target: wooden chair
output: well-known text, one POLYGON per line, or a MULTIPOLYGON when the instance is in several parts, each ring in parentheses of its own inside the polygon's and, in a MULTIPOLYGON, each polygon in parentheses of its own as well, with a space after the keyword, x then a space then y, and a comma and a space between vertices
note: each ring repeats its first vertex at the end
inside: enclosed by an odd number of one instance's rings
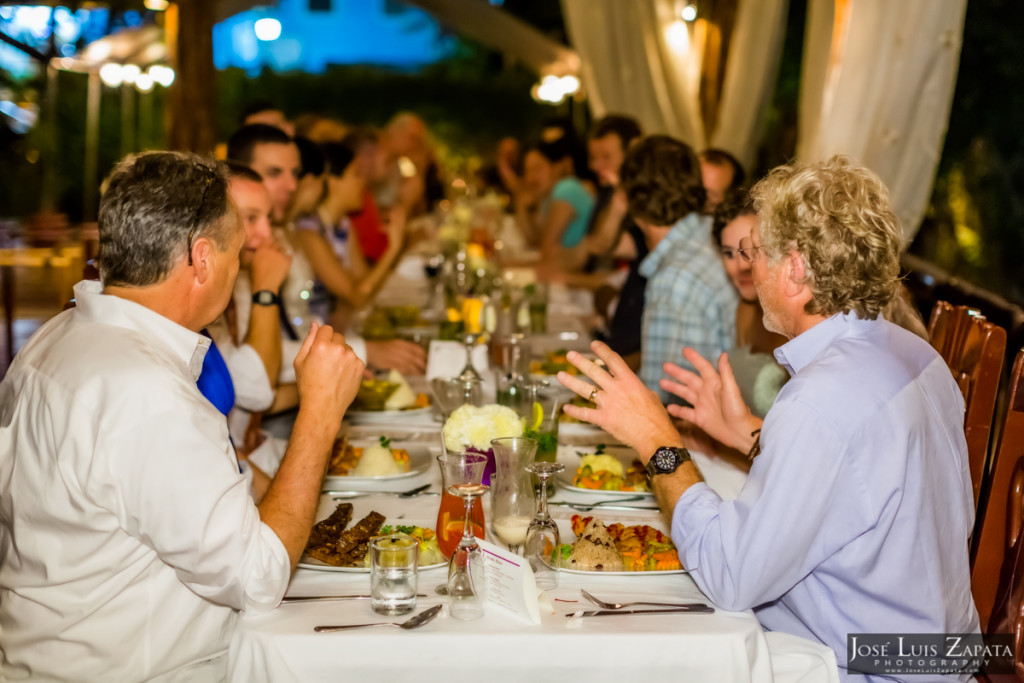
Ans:
POLYGON ((982 318, 968 315, 962 322, 948 365, 963 394, 965 402, 965 416, 964 423, 975 503, 977 507, 985 477, 988 446, 1006 346, 1006 333, 1004 329, 982 318))
MULTIPOLYGON (((1006 412, 993 454, 987 502, 976 530, 976 555, 972 568, 972 590, 983 630, 1001 618, 993 612, 1000 583, 1001 572, 1016 577, 1019 582, 1024 576, 1024 565, 1004 571, 1004 564, 1024 561, 1024 550, 1019 539, 1024 531, 1024 426, 1024 348, 1017 354, 1008 388, 1006 412)), ((1007 584, 1003 601, 1007 600, 1010 592, 1007 584)), ((1021 615, 1019 602, 1016 614, 1021 615)))
POLYGON ((955 349, 960 340, 965 323, 974 315, 979 314, 966 306, 954 306, 944 301, 938 301, 932 311, 928 326, 929 341, 949 365, 955 349))

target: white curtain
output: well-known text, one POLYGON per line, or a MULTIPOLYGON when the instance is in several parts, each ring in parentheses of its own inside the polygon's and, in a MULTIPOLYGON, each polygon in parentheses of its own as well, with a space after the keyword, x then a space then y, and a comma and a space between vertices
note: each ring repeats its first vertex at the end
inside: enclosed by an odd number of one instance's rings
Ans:
POLYGON ((913 237, 927 208, 947 126, 958 67, 966 0, 808 0, 808 14, 801 82, 797 157, 804 161, 824 160, 837 153, 848 155, 874 170, 888 186, 907 241, 913 237))
POLYGON ((583 61, 582 76, 594 116, 617 113, 635 116, 647 133, 663 133, 675 136, 699 150, 709 146, 707 130, 713 130, 709 145, 727 149, 747 165, 753 158, 762 130, 764 112, 773 91, 785 27, 787 0, 740 0, 727 60, 717 122, 705 122, 700 111, 699 87, 705 36, 703 22, 682 23, 678 14, 683 4, 672 0, 561 0, 571 42, 583 61))

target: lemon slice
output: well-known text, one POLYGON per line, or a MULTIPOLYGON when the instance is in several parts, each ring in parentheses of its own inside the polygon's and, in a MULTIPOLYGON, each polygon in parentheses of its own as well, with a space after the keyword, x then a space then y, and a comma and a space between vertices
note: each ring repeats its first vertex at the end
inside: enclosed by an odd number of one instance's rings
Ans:
POLYGON ((540 429, 544 416, 543 408, 539 402, 534 402, 532 405, 532 421, 529 429, 536 431, 540 429))

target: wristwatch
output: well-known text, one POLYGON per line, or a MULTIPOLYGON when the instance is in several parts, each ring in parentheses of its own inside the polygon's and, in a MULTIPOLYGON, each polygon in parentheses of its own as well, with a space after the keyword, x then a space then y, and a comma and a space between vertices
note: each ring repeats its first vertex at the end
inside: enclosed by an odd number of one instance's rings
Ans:
POLYGON ((686 448, 674 447, 660 447, 655 452, 647 463, 646 470, 649 478, 662 474, 669 474, 676 471, 682 464, 691 460, 691 456, 689 452, 686 448))
POLYGON ((261 290, 254 293, 252 297, 252 303, 257 305, 266 306, 272 306, 279 305, 280 301, 279 296, 275 293, 269 290, 261 290))

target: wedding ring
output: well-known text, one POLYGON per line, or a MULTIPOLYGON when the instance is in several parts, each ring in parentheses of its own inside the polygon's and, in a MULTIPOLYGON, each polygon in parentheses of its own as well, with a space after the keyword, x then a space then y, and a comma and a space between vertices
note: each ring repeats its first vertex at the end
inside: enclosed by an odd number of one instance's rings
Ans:
POLYGON ((590 403, 596 403, 596 399, 595 401, 597 395, 600 390, 597 386, 591 392, 588 399, 590 403))

